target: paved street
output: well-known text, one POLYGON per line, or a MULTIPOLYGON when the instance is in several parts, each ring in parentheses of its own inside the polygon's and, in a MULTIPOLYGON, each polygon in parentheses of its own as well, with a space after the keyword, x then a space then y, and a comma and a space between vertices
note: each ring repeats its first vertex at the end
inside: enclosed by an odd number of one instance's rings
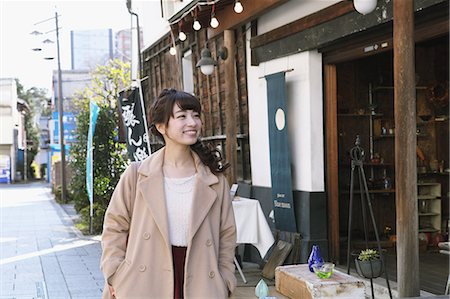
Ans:
POLYGON ((35 183, 24 185, 0 185, 0 299, 21 299, 42 298, 69 299, 100 299, 103 285, 103 276, 99 269, 99 257, 101 253, 99 238, 92 238, 84 237, 74 230, 71 221, 61 207, 54 201, 47 184, 35 183))
MULTIPOLYGON (((47 184, 41 183, 0 185, 0 299, 100 299, 104 281, 99 266, 101 252, 100 237, 96 236, 92 238, 84 236, 74 228, 71 218, 61 206, 55 202, 47 184)), ((256 268, 246 265, 244 272, 249 282, 244 285, 237 271, 238 286, 232 299, 255 298, 254 292, 255 286, 261 278, 261 272, 256 268)), ((276 292, 273 283, 269 287, 269 295, 280 299, 287 298, 276 292)))

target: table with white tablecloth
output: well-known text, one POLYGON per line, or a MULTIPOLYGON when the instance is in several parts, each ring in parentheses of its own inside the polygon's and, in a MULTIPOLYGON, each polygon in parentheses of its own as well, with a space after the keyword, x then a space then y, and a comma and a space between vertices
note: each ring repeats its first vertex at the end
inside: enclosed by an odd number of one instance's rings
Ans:
POLYGON ((273 235, 267 222, 258 200, 240 197, 237 197, 232 201, 237 230, 237 244, 250 244, 256 247, 263 259, 275 241, 273 235))

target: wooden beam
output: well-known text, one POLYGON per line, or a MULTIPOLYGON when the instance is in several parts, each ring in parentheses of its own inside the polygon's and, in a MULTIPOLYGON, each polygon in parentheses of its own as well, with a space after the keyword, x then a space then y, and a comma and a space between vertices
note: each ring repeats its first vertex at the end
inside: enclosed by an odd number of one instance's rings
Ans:
POLYGON ((329 259, 338 263, 340 254, 339 249, 339 197, 338 174, 338 148, 337 125, 337 80, 336 65, 327 64, 324 68, 325 96, 326 141, 326 173, 327 177, 326 184, 327 193, 329 222, 328 223, 329 253, 329 259))
POLYGON ((271 31, 252 38, 250 42, 250 48, 254 48, 262 46, 304 30, 313 27, 331 20, 348 13, 354 11, 353 5, 351 1, 343 1, 331 6, 311 14, 298 20, 277 28, 271 31))
POLYGON ((414 0, 403 0, 401 1, 393 1, 393 33, 394 55, 394 109, 395 131, 395 167, 396 189, 396 209, 397 251, 398 293, 399 297, 420 297, 419 271, 418 217, 417 188, 416 147, 417 142, 416 131, 416 101, 415 78, 414 29, 414 0))
POLYGON ((224 45, 228 50, 228 58, 224 61, 225 73, 225 99, 226 105, 225 116, 226 122, 225 126, 226 136, 226 159, 231 164, 231 168, 228 172, 228 179, 230 185, 236 182, 237 158, 237 149, 236 126, 236 114, 235 110, 237 97, 237 79, 236 75, 235 44, 235 36, 233 30, 224 30, 224 45))
MULTIPOLYGON (((334 64, 346 61, 358 59, 382 53, 388 51, 393 51, 392 23, 388 23, 379 27, 377 31, 370 34, 359 37, 349 38, 347 42, 342 42, 338 44, 320 49, 320 52, 324 53, 323 57, 324 63, 332 63, 334 64)), ((427 20, 423 22, 418 23, 416 18, 416 22, 414 38, 416 43, 435 38, 448 34, 450 25, 447 12, 437 16, 431 20, 427 20)))

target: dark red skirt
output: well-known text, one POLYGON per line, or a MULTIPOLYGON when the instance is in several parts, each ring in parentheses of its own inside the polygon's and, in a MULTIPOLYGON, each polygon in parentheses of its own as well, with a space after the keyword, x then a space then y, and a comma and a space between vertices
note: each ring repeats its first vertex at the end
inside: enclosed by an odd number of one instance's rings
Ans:
POLYGON ((174 299, 183 299, 184 273, 185 258, 186 256, 187 247, 182 247, 172 246, 172 250, 174 270, 174 299))

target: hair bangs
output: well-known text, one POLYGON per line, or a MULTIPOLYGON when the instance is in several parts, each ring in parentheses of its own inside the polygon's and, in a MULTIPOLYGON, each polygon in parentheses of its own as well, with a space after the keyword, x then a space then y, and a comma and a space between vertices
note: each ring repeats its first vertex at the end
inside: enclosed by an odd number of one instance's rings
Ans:
POLYGON ((180 92, 176 95, 175 102, 179 108, 180 107, 183 110, 192 110, 198 113, 201 113, 201 106, 200 102, 198 98, 185 92, 180 92))

